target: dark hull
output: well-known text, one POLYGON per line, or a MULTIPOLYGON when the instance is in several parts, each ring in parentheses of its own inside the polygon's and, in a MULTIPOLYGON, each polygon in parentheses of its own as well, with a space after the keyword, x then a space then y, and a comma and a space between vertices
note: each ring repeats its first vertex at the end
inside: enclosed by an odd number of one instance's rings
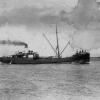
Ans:
POLYGON ((89 63, 90 59, 89 57, 85 57, 78 59, 80 58, 76 59, 78 58, 71 56, 73 57, 59 58, 40 58, 36 59, 30 58, 17 58, 5 57, 1 57, 0 60, 2 63, 15 64, 55 64, 53 63, 57 64, 58 62, 58 64, 67 63, 74 63, 72 62, 77 63, 84 64, 89 63))

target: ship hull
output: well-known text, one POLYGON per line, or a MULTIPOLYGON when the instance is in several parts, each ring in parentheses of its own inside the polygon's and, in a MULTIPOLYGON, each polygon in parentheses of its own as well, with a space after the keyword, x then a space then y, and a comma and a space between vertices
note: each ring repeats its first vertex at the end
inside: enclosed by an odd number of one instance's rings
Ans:
POLYGON ((31 59, 24 59, 24 60, 20 58, 21 59, 16 59, 11 62, 13 64, 47 64, 60 63, 68 63, 72 62, 71 58, 44 58, 34 59, 36 60, 29 58, 31 59))
POLYGON ((36 59, 30 58, 17 58, 5 57, 1 57, 0 60, 2 63, 13 64, 59 64, 70 63, 74 63, 72 62, 76 63, 85 64, 89 63, 90 59, 88 58, 90 57, 82 59, 81 57, 81 59, 77 59, 74 57, 59 58, 40 58, 36 59))

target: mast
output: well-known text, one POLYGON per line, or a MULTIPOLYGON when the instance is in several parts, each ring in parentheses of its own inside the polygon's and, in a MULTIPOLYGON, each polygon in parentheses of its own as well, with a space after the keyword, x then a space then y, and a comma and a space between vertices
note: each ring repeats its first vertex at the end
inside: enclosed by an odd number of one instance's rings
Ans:
POLYGON ((60 53, 59 48, 58 35, 57 24, 56 25, 56 34, 57 46, 56 48, 57 52, 57 57, 60 58, 60 53))

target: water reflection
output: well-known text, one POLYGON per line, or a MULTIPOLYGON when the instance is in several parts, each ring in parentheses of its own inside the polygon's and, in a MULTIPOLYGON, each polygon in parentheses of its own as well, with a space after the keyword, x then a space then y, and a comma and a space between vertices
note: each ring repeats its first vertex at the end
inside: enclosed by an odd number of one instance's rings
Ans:
POLYGON ((70 71, 70 77, 74 79, 73 80, 81 85, 85 85, 83 84, 87 83, 87 71, 82 69, 82 67, 80 66, 76 66, 75 68, 70 71))

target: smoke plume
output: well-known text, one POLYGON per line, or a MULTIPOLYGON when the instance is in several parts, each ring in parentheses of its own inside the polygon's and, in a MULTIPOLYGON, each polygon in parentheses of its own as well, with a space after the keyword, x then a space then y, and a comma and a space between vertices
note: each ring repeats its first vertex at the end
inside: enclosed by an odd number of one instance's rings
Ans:
POLYGON ((17 41, 5 40, 0 40, 0 44, 6 45, 10 45, 21 46, 25 46, 25 48, 28 48, 28 46, 25 42, 17 41))

